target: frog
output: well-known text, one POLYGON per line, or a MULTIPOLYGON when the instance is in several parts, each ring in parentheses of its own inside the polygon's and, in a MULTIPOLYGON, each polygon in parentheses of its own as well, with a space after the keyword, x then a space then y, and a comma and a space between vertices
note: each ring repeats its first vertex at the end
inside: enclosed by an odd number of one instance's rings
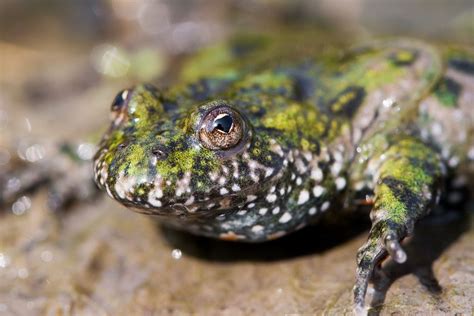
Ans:
POLYGON ((110 126, 103 135, 93 160, 93 177, 96 184, 114 200, 132 210, 157 219, 165 225, 197 235, 237 242, 262 242, 274 240, 309 226, 313 227, 324 218, 339 217, 355 212, 370 217, 372 224, 367 240, 356 253, 357 268, 353 296, 354 312, 366 313, 365 299, 368 285, 379 271, 381 264, 387 257, 401 264, 408 259, 401 242, 412 234, 416 223, 436 210, 447 194, 451 182, 473 188, 474 154, 474 53, 469 47, 435 44, 408 38, 369 40, 357 45, 308 43, 312 37, 280 41, 264 36, 242 36, 202 50, 184 61, 173 85, 159 88, 149 83, 138 84, 119 92, 112 101, 110 126))

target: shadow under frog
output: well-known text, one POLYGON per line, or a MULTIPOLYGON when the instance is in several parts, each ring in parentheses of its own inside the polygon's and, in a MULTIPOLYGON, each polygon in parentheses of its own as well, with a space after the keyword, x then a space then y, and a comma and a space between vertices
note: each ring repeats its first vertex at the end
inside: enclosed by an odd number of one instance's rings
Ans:
MULTIPOLYGON (((218 240, 196 236, 159 225, 167 242, 174 248, 178 248, 188 255, 208 261, 229 262, 244 261, 265 262, 282 260, 324 252, 366 231, 370 226, 368 219, 363 219, 355 211, 351 216, 346 216, 340 220, 327 220, 316 227, 308 227, 285 237, 265 243, 249 244, 218 240)), ((409 274, 414 274, 422 285, 437 299, 441 293, 442 289, 432 269, 433 264, 449 246, 453 244, 471 225, 471 218, 474 212, 458 211, 444 211, 440 214, 431 215, 419 222, 412 237, 406 241, 404 248, 409 258, 404 264, 399 264, 390 259, 386 260, 382 266, 378 268, 373 278, 374 288, 370 306, 374 307, 370 311, 369 315, 379 315, 385 300, 385 296, 392 284, 398 279, 409 274)))

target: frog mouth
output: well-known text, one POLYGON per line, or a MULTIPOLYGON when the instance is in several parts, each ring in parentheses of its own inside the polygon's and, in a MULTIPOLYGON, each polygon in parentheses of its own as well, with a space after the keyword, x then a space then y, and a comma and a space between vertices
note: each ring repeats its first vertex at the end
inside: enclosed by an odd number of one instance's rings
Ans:
POLYGON ((140 204, 128 205, 131 203, 121 202, 130 208, 139 213, 155 216, 168 219, 183 220, 202 218, 211 218, 227 212, 237 211, 250 201, 255 201, 259 195, 267 190, 281 177, 277 173, 267 180, 270 180, 264 184, 258 183, 253 184, 237 192, 233 192, 226 195, 218 196, 214 196, 206 200, 201 200, 186 204, 186 202, 164 201, 160 207, 145 206, 140 204), (252 200, 247 199, 251 196, 255 198, 252 200))

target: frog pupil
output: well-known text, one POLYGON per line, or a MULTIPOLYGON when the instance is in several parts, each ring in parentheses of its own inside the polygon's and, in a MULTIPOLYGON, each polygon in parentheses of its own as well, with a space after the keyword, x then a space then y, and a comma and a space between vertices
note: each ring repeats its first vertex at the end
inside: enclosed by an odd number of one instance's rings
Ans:
POLYGON ((225 115, 219 116, 214 120, 213 128, 225 133, 229 133, 231 129, 233 124, 233 120, 231 116, 227 114, 223 114, 225 115))

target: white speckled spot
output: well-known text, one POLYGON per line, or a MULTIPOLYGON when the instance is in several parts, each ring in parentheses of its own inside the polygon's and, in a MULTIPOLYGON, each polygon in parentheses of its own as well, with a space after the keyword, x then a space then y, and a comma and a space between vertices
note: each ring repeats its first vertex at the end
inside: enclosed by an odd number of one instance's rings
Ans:
POLYGON ((346 184, 346 179, 341 177, 337 177, 339 178, 336 178, 335 182, 337 190, 341 190, 345 188, 346 184))
POLYGON ((356 191, 360 191, 361 190, 365 187, 365 185, 364 181, 359 181, 354 184, 354 188, 356 191))
POLYGON ((431 125, 431 131, 434 136, 441 136, 439 135, 443 134, 443 128, 441 124, 437 122, 431 125))
POLYGON ((265 228, 261 225, 255 225, 251 228, 252 232, 257 233, 262 232, 264 229, 265 228))
POLYGON ((302 178, 300 177, 299 176, 296 180, 296 183, 299 187, 302 183, 302 178))
POLYGON ((149 198, 148 202, 152 205, 156 207, 160 207, 162 206, 162 202, 160 200, 156 199, 151 199, 149 198))
POLYGON ((251 208, 255 207, 255 203, 252 203, 248 204, 247 208, 251 208))
POLYGON ((395 102, 392 98, 387 98, 382 101, 382 105, 386 108, 388 108, 392 107, 395 102))
POLYGON ((220 194, 223 195, 227 194, 228 192, 229 191, 225 188, 221 188, 220 190, 220 194))
POLYGON ((267 168, 265 172, 265 176, 266 178, 271 176, 273 173, 274 169, 272 168, 267 168))
POLYGON ((253 195, 248 195, 247 198, 247 202, 249 202, 253 201, 257 199, 257 196, 253 195))
POLYGON ((236 192, 241 190, 240 186, 236 184, 233 184, 232 189, 232 191, 236 192))
POLYGON ((339 175, 340 171, 341 171, 343 166, 341 165, 343 164, 337 161, 331 166, 331 174, 332 172, 333 176, 335 176, 339 175))
POLYGON ((277 207, 272 210, 272 214, 278 214, 280 211, 280 207, 277 207))
POLYGON ((325 189, 325 188, 319 185, 318 185, 313 188, 313 194, 315 197, 319 197, 324 193, 325 189))
POLYGON ((323 211, 326 211, 330 206, 330 202, 327 201, 323 203, 321 207, 322 212, 323 211))
POLYGON ((290 213, 286 212, 280 217, 279 222, 282 223, 286 223, 290 221, 292 217, 290 213))
POLYGON ((459 157, 455 156, 453 156, 450 160, 449 158, 448 164, 449 166, 454 168, 455 167, 459 164, 460 160, 459 157))
POLYGON ((261 215, 265 215, 267 213, 268 209, 266 208, 263 208, 259 209, 258 213, 261 215))
POLYGON ((266 198, 267 201, 271 203, 275 202, 277 198, 278 197, 274 194, 269 194, 266 198))
POLYGON ((191 195, 186 201, 184 204, 187 205, 191 205, 194 201, 194 196, 191 195))
POLYGON ((317 210, 317 208, 315 207, 311 207, 308 212, 311 216, 312 215, 316 214, 317 210))
POLYGON ((306 190, 302 190, 299 195, 297 203, 299 205, 306 203, 309 199, 309 192, 306 190))
POLYGON ((312 169, 310 177, 314 180, 318 182, 322 181, 323 179, 323 173, 321 169, 316 167, 317 168, 312 169))

